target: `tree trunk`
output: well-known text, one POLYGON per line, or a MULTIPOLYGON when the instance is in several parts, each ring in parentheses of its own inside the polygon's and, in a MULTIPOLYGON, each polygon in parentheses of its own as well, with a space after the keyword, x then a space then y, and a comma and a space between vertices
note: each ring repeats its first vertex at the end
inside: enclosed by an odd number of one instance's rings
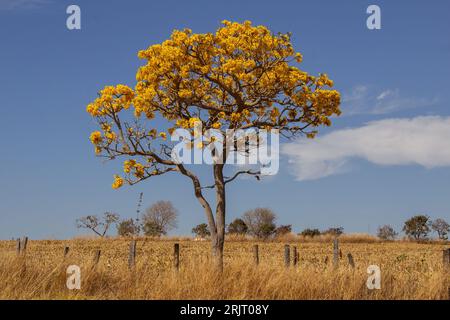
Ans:
POLYGON ((223 173, 224 164, 214 164, 213 166, 216 195, 216 216, 214 217, 212 209, 208 202, 202 194, 202 189, 198 177, 188 170, 181 164, 177 165, 179 171, 190 178, 193 183, 195 195, 202 207, 204 208, 208 223, 211 235, 212 251, 212 255, 219 270, 223 270, 223 254, 225 235, 225 183, 223 173))
POLYGON ((223 269, 223 255, 225 235, 225 217, 226 209, 225 202, 226 204, 225 186, 223 174, 223 164, 215 164, 214 167, 215 189, 216 191, 216 235, 212 240, 212 253, 216 264, 220 271, 224 270, 223 269))

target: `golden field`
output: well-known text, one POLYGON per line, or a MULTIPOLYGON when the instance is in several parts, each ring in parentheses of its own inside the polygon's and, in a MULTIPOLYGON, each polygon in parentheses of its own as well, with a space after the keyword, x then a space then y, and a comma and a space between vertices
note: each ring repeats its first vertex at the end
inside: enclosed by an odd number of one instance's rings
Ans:
POLYGON ((226 242, 224 257, 225 265, 222 275, 212 267, 209 256, 210 246, 209 241, 194 241, 186 239, 155 240, 142 238, 137 240, 135 271, 130 271, 128 265, 129 239, 89 239, 28 241, 26 254, 17 256, 15 241, 0 241, 0 299, 448 299, 449 271, 443 267, 442 251, 450 246, 442 243, 380 242, 370 238, 347 237, 343 236, 340 243, 342 254, 338 269, 332 267, 332 242, 327 238, 319 238, 316 242, 296 237, 287 238, 282 241, 260 242, 242 239, 232 239, 226 242), (66 286, 66 267, 73 264, 81 267, 81 290, 69 290, 66 286), (368 265, 378 265, 381 269, 381 290, 369 290, 366 286, 368 265), (285 268, 283 257, 285 243, 298 247, 300 259, 296 267, 285 268), (176 273, 173 267, 173 247, 175 242, 180 243, 180 270, 176 273), (259 244, 260 265, 254 266, 252 248, 254 244, 259 244), (356 266, 355 270, 349 267, 346 253, 352 253, 356 266), (99 249, 101 253, 99 264, 93 269, 94 252, 99 249), (63 259, 64 246, 71 247, 68 256, 63 259))

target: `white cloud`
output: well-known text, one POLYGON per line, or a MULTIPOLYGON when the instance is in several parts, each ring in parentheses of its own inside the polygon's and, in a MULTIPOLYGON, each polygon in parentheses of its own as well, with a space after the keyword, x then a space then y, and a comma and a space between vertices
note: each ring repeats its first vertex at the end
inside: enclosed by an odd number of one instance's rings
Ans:
POLYGON ((394 95, 394 94, 399 91, 397 90, 398 91, 386 90, 384 91, 378 95, 376 99, 379 101, 385 99, 390 96, 394 95))
POLYGON ((422 98, 411 96, 406 97, 401 94, 399 89, 387 89, 378 93, 372 92, 368 86, 364 85, 359 85, 354 87, 348 92, 343 93, 342 103, 343 115, 368 114, 385 114, 402 110, 430 106, 435 105, 438 101, 437 97, 431 98, 422 98))
POLYGON ((50 1, 46 0, 0 0, 0 10, 4 10, 25 9, 31 9, 36 8, 48 3, 50 1))
POLYGON ((387 119, 368 123, 362 127, 337 130, 313 140, 303 138, 296 141, 282 146, 282 153, 287 155, 294 175, 300 180, 312 180, 344 172, 350 170, 351 160, 357 158, 364 159, 374 164, 381 165, 418 165, 428 168, 450 166, 450 117, 430 116, 420 116, 415 118, 405 119, 387 119))

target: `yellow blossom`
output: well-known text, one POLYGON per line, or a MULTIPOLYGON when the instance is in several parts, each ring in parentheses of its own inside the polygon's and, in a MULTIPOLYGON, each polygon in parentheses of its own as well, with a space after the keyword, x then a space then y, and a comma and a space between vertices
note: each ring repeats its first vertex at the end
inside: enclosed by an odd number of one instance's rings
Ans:
POLYGON ((216 122, 212 124, 212 128, 216 129, 220 129, 221 127, 221 123, 220 122, 216 122))
POLYGON ((101 143, 103 139, 102 138, 101 132, 97 131, 93 131, 95 132, 92 132, 90 136, 90 140, 93 144, 97 144, 101 143))
POLYGON ((134 173, 137 178, 141 178, 143 177, 145 172, 144 170, 144 166, 141 164, 140 163, 136 163, 135 168, 135 173, 134 173))
MULTIPOLYGON (((140 51, 137 56, 144 61, 136 73, 134 88, 121 84, 114 86, 106 86, 98 92, 98 96, 86 106, 86 111, 98 121, 100 129, 89 136, 97 154, 103 152, 112 159, 123 155, 136 156, 136 148, 141 149, 143 155, 161 151, 160 145, 164 143, 158 137, 165 139, 177 128, 187 129, 191 135, 185 140, 190 148, 205 148, 214 138, 199 144, 187 141, 204 133, 196 127, 197 122, 210 125, 209 129, 241 128, 262 129, 278 129, 287 134, 295 132, 309 124, 311 128, 331 125, 330 118, 340 114, 340 92, 330 89, 334 84, 325 73, 314 76, 298 68, 303 59, 301 53, 295 51, 289 34, 276 33, 261 25, 253 25, 250 21, 238 22, 225 21, 215 32, 195 33, 188 29, 174 31, 169 39, 140 51), (170 128, 161 133, 153 118, 166 122, 170 128)), ((130 179, 142 180, 158 164, 162 169, 158 174, 164 173, 166 164, 144 155, 144 166, 133 160, 125 161, 123 167, 127 179, 116 176, 113 187, 117 188, 130 179)), ((304 132, 310 139, 316 134, 304 132)))
POLYGON ((163 140, 166 140, 167 138, 167 136, 165 132, 160 132, 159 135, 163 140))
POLYGON ((148 134, 151 138, 155 138, 157 134, 157 130, 155 129, 151 129, 148 133, 148 134))
POLYGON ((234 111, 231 115, 230 121, 231 120, 232 122, 236 122, 240 120, 241 114, 239 113, 234 113, 234 111))
POLYGON ((108 142, 110 142, 116 140, 116 134, 113 132, 107 132, 105 135, 106 139, 107 137, 108 142))
POLYGON ((112 183, 112 187, 113 189, 117 189, 119 188, 123 185, 124 181, 123 180, 120 176, 116 175, 114 175, 114 182, 112 183))
POLYGON ((195 126, 200 124, 200 119, 196 117, 192 117, 194 118, 190 118, 189 121, 189 127, 192 128, 195 126))
POLYGON ((136 161, 133 159, 128 160, 124 161, 124 172, 126 173, 130 173, 131 169, 136 165, 136 161))

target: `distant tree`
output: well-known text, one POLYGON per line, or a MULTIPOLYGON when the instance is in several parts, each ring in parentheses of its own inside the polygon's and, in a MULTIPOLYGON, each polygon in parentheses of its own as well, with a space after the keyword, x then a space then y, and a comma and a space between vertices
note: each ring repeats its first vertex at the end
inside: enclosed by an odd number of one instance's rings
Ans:
POLYGON ((248 226, 246 224, 242 219, 238 218, 236 219, 228 225, 228 233, 231 234, 235 234, 244 235, 246 234, 248 230, 248 226))
POLYGON ((198 237, 205 238, 208 236, 210 236, 210 232, 206 223, 203 223, 198 225, 192 229, 192 233, 196 235, 198 237))
POLYGON ((322 233, 318 230, 320 229, 314 229, 306 228, 308 229, 304 229, 300 234, 300 235, 305 236, 313 237, 318 236, 322 233))
POLYGON ((134 219, 130 218, 131 219, 125 219, 121 221, 117 224, 117 231, 119 236, 127 237, 140 235, 139 234, 141 229, 139 224, 134 219))
POLYGON ((322 234, 327 234, 335 236, 339 236, 344 233, 344 228, 342 227, 332 227, 322 232, 322 234))
POLYGON ((448 238, 448 234, 450 231, 450 225, 444 220, 440 218, 438 218, 432 222, 431 227, 433 230, 434 231, 438 233, 438 235, 439 239, 443 240, 447 240, 448 238))
POLYGON ((275 234, 276 229, 276 225, 273 223, 265 223, 261 225, 258 231, 257 237, 262 239, 266 239, 270 237, 275 234))
POLYGON ((157 236, 166 235, 168 231, 169 231, 177 226, 177 211, 174 207, 170 201, 158 201, 146 210, 142 218, 143 222, 142 222, 145 235, 150 236, 157 236))
POLYGON ((96 234, 101 237, 104 237, 112 224, 116 224, 120 217, 117 213, 105 212, 100 218, 96 215, 90 215, 82 217, 76 220, 77 228, 83 228, 92 230, 96 234))
POLYGON ((148 221, 143 224, 143 231, 146 236, 155 237, 159 237, 166 234, 163 228, 157 223, 153 221, 148 221))
POLYGON ((274 232, 277 237, 280 236, 282 236, 288 234, 292 232, 292 226, 290 225, 281 225, 277 227, 274 232))
POLYGON ((383 225, 385 226, 379 226, 377 231, 377 235, 380 239, 385 240, 394 240, 397 235, 397 233, 392 226, 388 225, 383 225))
POLYGON ((407 236, 416 240, 421 240, 426 239, 427 236, 430 231, 429 222, 429 217, 425 215, 417 215, 405 221, 404 225, 403 230, 407 236))
POLYGON ((275 223, 276 217, 275 213, 271 209, 265 208, 256 208, 248 211, 243 214, 243 220, 248 227, 248 232, 252 235, 259 238, 266 238, 273 234, 276 227, 275 223))

